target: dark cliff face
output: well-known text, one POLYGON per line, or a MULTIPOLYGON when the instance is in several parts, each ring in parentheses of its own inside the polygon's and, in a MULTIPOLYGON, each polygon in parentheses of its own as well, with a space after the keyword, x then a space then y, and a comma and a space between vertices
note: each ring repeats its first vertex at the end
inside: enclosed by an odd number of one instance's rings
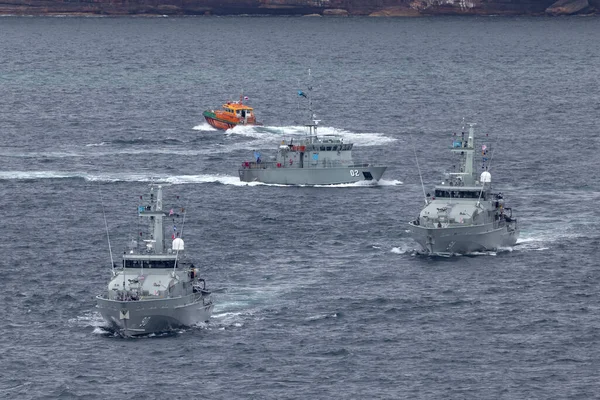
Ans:
POLYGON ((306 15, 311 14, 344 16, 349 15, 394 16, 445 15, 561 15, 598 13, 600 9, 600 0, 152 0, 151 0, 0 0, 0 14, 33 15, 74 14, 123 15, 238 15, 242 14, 259 15, 306 15))

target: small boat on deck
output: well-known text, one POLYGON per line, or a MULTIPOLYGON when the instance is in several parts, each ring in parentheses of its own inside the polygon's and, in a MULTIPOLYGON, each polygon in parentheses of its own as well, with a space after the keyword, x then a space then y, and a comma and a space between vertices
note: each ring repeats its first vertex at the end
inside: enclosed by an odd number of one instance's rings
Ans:
POLYGON ((222 105, 222 109, 218 110, 207 110, 202 113, 208 123, 215 128, 225 130, 232 128, 238 125, 262 125, 262 123, 256 121, 256 119, 253 108, 243 103, 243 100, 248 98, 241 95, 239 101, 231 101, 222 105))

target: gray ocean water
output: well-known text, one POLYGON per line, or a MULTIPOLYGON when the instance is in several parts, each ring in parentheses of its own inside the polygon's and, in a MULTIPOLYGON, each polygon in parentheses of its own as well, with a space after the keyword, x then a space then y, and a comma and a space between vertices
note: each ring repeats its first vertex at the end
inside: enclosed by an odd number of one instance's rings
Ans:
POLYGON ((0 204, 1 216, 0 399, 302 399, 592 399, 600 393, 599 248, 600 239, 599 120, 600 111, 598 18, 422 18, 418 19, 196 17, 192 18, 0 18, 0 204), (104 204, 111 244, 117 258, 137 228, 136 203, 152 181, 166 186, 166 204, 178 194, 187 205, 186 250, 215 292, 215 313, 208 323, 172 334, 125 340, 106 332, 93 297, 105 289, 111 270, 102 208, 104 204), (518 216, 522 231, 518 245, 492 253, 446 258, 416 257, 406 223, 419 212, 423 192, 415 160, 416 152, 426 188, 431 188, 453 162, 448 147, 463 118, 477 124, 477 133, 494 147, 492 178, 518 216), (354 158, 382 162, 390 166, 378 186, 294 187, 240 184, 236 168, 257 150, 269 158, 282 138, 299 133, 306 114, 296 90, 304 88, 309 67, 313 78, 315 111, 325 133, 337 133, 355 144, 354 158), (203 121, 202 111, 236 99, 242 91, 266 126, 217 132, 203 121))

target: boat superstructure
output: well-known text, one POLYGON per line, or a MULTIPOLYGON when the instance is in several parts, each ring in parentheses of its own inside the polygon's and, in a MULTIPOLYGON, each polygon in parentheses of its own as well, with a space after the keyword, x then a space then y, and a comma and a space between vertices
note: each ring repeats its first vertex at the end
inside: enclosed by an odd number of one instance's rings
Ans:
POLYGON ((482 162, 482 170, 481 174, 474 171, 475 154, 476 150, 475 143, 474 124, 469 124, 468 133, 465 137, 464 126, 460 137, 455 135, 450 150, 459 156, 458 168, 446 174, 444 181, 435 187, 433 196, 427 193, 424 207, 417 218, 409 223, 411 234, 425 253, 432 255, 464 254, 480 251, 488 251, 511 246, 516 243, 519 233, 518 220, 512 216, 512 208, 506 207, 503 193, 492 191, 491 178, 487 163, 490 150, 485 144, 481 146, 482 162))
MULTIPOLYGON (((140 239, 133 239, 123 254, 121 266, 112 265, 112 275, 105 292, 96 297, 98 310, 108 324, 108 328, 126 337, 154 333, 165 332, 207 321, 212 313, 213 305, 210 292, 205 288, 205 280, 201 278, 197 267, 187 260, 183 238, 177 229, 177 221, 185 221, 185 212, 183 208, 167 212, 163 209, 162 186, 152 186, 146 202, 138 207, 138 216, 147 222, 149 231, 145 238, 140 231, 140 239), (173 221, 172 235, 168 238, 165 234, 163 223, 167 218, 173 221)), ((139 196, 142 201, 145 196, 139 196)))
POLYGON ((317 135, 318 122, 313 112, 310 92, 313 88, 309 86, 308 93, 298 90, 298 95, 308 100, 311 122, 305 125, 306 135, 301 138, 294 138, 282 141, 273 160, 267 162, 261 158, 259 152, 254 151, 254 161, 243 161, 238 170, 240 180, 246 182, 259 182, 272 184, 295 185, 326 185, 350 183, 365 181, 378 182, 388 166, 364 162, 354 161, 352 155, 353 143, 347 142, 339 135, 317 135))

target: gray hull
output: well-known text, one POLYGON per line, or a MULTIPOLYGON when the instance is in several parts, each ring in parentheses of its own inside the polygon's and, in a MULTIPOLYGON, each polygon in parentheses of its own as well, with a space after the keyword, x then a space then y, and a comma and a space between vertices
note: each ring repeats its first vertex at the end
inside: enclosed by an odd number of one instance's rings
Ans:
POLYGON ((246 182, 259 182, 271 184, 296 185, 327 185, 353 183, 363 181, 371 181, 375 182, 379 180, 385 171, 387 167, 383 166, 365 166, 357 167, 349 166, 347 167, 315 168, 265 168, 239 169, 239 176, 241 181, 246 182))
POLYGON ((491 251, 496 250, 501 247, 509 247, 516 244, 519 234, 518 229, 511 229, 506 226, 494 229, 492 224, 488 224, 475 226, 444 228, 428 228, 410 223, 409 225, 412 235, 415 240, 421 247, 424 252, 434 255, 459 254, 464 254, 482 251, 491 251))
POLYGON ((191 295, 183 297, 164 299, 157 299, 134 301, 121 301, 111 300, 97 296, 97 307, 102 316, 110 325, 110 329, 126 337, 140 335, 145 335, 153 333, 165 332, 184 327, 188 327, 209 320, 213 307, 212 302, 206 301, 201 295, 191 295))

